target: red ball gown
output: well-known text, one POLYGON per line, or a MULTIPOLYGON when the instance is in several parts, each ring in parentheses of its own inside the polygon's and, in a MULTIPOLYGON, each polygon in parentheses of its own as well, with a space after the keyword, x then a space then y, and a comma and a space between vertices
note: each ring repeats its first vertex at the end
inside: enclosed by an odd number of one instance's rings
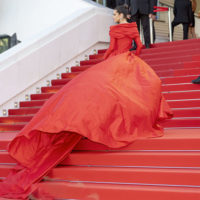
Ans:
POLYGON ((159 123, 161 120, 172 117, 172 113, 161 93, 161 81, 152 68, 137 56, 127 50, 131 48, 133 38, 136 42, 138 47, 136 53, 139 54, 142 46, 136 24, 134 23, 111 26, 110 30, 111 44, 104 56, 105 60, 93 66, 76 77, 67 84, 49 99, 35 116, 10 144, 8 150, 10 154, 18 163, 17 167, 14 169, 0 187, 0 192, 1 196, 9 198, 26 198, 35 188, 40 179, 53 167, 63 160, 70 152, 76 144, 80 141, 82 137, 86 137, 90 140, 106 145, 112 148, 119 148, 127 145, 133 142, 138 138, 142 138, 159 137, 163 135, 163 130, 159 123))

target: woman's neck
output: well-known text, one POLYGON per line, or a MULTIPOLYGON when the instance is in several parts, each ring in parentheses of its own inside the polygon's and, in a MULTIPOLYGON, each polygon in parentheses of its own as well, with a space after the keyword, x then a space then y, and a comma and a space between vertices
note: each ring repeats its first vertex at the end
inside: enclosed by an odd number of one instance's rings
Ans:
POLYGON ((128 23, 126 19, 121 19, 123 20, 120 20, 119 24, 121 24, 128 23))

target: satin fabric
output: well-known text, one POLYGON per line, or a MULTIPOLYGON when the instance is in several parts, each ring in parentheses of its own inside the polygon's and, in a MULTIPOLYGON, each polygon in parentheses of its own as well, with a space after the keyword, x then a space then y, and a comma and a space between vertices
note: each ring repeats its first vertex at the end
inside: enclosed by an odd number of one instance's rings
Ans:
POLYGON ((123 53, 127 51, 132 48, 132 44, 133 40, 134 40, 137 46, 136 53, 136 55, 139 55, 141 51, 142 46, 143 46, 141 41, 136 22, 131 22, 133 23, 127 23, 115 25, 110 27, 110 33, 109 31, 110 39, 110 45, 108 49, 104 55, 104 59, 106 59, 109 57, 123 53))
MULTIPOLYGON (((105 55, 106 60, 94 66, 83 72, 67 84, 48 100, 36 115, 9 145, 9 153, 19 164, 17 168, 9 176, 4 183, 0 185, 0 192, 1 196, 12 198, 24 198, 34 190, 41 179, 50 169, 56 165, 70 153, 73 148, 80 140, 83 136, 95 142, 101 143, 112 148, 117 148, 125 146, 133 142, 138 138, 159 137, 163 135, 163 130, 159 123, 162 120, 172 117, 172 113, 169 107, 161 93, 161 82, 159 78, 151 68, 151 67, 138 57, 127 50, 129 49, 128 42, 134 35, 132 30, 128 31, 127 24, 123 25, 117 25, 114 27, 116 35, 122 35, 119 37, 115 37, 115 43, 114 48, 109 48, 105 55), (126 26, 127 31, 124 31, 124 26, 126 26)), ((133 25, 129 25, 130 30, 133 25)), ((111 26, 111 36, 113 29, 111 26)), ((136 35, 138 34, 136 29, 136 35)))

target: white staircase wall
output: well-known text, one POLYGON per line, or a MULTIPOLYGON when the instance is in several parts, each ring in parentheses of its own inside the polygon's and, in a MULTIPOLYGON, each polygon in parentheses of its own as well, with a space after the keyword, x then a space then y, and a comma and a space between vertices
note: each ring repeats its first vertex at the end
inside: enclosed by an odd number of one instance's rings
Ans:
MULTIPOLYGON (((7 109, 7 103, 21 93, 22 93, 30 87, 40 81, 49 74, 66 65, 76 61, 73 60, 91 48, 100 43, 109 42, 109 35, 108 33, 110 25, 113 24, 111 15, 112 11, 106 8, 101 7, 97 7, 93 4, 88 3, 84 1, 78 0, 68 1, 56 0, 57 3, 62 2, 68 2, 68 7, 74 11, 66 12, 66 16, 60 17, 60 19, 52 24, 46 25, 39 29, 33 34, 22 34, 23 30, 20 35, 25 39, 20 44, 1 54, 0 55, 0 89, 1 93, 0 100, 0 109, 7 109)), ((43 6, 44 11, 47 4, 37 4, 38 0, 34 0, 35 4, 32 4, 34 16, 36 8, 34 6, 43 6)), ((67 11, 67 4, 63 3, 62 7, 66 6, 67 11)), ((24 0, 18 0, 18 2, 25 2, 24 0)), ((52 7, 52 13, 56 7, 52 7)), ((30 2, 33 0, 25 0, 30 2)), ((24 16, 24 18, 28 18, 28 16, 24 16)), ((46 20, 49 17, 45 16, 46 20)), ((49 10, 49 16, 51 13, 49 10)), ((27 20, 30 24, 30 20, 27 20)), ((41 0, 43 1, 48 2, 45 0, 41 0)), ((25 3, 28 7, 29 5, 25 3)), ((42 16, 40 16, 42 21, 42 16)), ((9 0, 5 0, 10 2, 9 0)))
POLYGON ((87 1, 79 0, 0 0, 0 34, 8 34, 10 35, 16 32, 18 36, 19 40, 24 41, 34 35, 35 35, 49 27, 55 24, 60 20, 65 19, 73 15, 77 15, 78 10, 82 11, 83 9, 94 7, 94 3, 89 4, 87 1))

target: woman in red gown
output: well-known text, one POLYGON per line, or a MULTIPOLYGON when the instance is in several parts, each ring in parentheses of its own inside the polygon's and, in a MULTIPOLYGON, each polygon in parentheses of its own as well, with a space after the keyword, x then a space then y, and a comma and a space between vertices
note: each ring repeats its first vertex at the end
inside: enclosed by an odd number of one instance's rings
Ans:
POLYGON ((63 160, 80 140, 84 136, 91 140, 108 146, 112 148, 119 148, 128 145, 138 138, 159 137, 163 135, 163 130, 159 123, 160 120, 173 116, 161 93, 161 82, 159 78, 151 68, 141 59, 129 51, 133 38, 137 44, 136 54, 139 54, 142 46, 137 28, 136 23, 127 23, 126 16, 128 13, 126 7, 120 6, 114 10, 114 21, 120 24, 111 26, 110 31, 110 35, 111 39, 110 46, 104 56, 105 60, 85 71, 76 77, 50 98, 35 116, 10 144, 8 150, 11 156, 18 162, 17 166, 0 186, 0 197, 24 199, 36 189, 38 183, 47 172, 63 160))

